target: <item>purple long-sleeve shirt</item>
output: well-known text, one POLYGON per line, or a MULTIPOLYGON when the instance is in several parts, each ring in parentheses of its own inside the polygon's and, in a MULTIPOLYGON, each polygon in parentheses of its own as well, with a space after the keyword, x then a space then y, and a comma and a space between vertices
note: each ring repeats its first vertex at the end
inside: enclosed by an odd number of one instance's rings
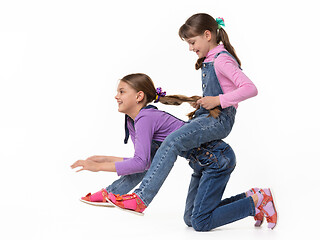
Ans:
POLYGON ((127 117, 128 118, 127 125, 131 139, 134 145, 134 156, 131 158, 126 158, 121 162, 116 162, 115 164, 116 170, 118 175, 127 175, 142 172, 149 169, 151 161, 150 157, 151 153, 151 146, 152 140, 161 141, 161 142, 171 133, 178 129, 185 124, 185 122, 165 112, 152 108, 149 108, 141 110, 133 122, 131 118, 127 117))

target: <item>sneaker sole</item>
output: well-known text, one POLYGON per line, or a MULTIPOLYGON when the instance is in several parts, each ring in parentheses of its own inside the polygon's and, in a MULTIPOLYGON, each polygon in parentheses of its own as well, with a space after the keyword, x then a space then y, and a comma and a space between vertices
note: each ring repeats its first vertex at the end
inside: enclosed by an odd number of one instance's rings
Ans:
POLYGON ((93 206, 106 207, 114 207, 114 205, 113 205, 108 202, 92 202, 81 199, 79 200, 82 202, 93 206))
POLYGON ((122 208, 113 203, 112 201, 107 198, 109 197, 106 197, 106 200, 115 207, 126 212, 132 213, 137 215, 140 216, 144 216, 144 213, 137 212, 133 210, 127 209, 122 208))

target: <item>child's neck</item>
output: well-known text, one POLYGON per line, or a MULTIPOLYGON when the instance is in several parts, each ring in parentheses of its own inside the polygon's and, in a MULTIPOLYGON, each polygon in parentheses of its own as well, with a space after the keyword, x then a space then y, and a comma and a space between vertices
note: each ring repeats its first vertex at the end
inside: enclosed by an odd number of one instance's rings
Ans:
POLYGON ((133 109, 130 112, 126 113, 132 120, 136 120, 135 119, 139 113, 140 111, 140 110, 144 107, 139 105, 141 104, 137 105, 137 108, 133 109))
POLYGON ((212 43, 211 45, 210 43, 209 51, 210 53, 210 51, 220 45, 216 43, 212 43))

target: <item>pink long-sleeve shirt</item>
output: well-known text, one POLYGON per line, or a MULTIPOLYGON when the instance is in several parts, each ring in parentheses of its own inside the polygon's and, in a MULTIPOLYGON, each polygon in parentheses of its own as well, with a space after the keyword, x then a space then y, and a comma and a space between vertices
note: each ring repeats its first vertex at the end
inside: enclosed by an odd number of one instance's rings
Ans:
POLYGON ((242 71, 239 67, 235 59, 227 54, 220 54, 215 60, 214 57, 215 55, 222 51, 227 51, 222 44, 209 51, 204 62, 210 62, 214 61, 214 65, 215 71, 221 87, 224 94, 219 95, 221 107, 226 108, 230 106, 238 107, 238 103, 249 98, 256 96, 258 93, 256 86, 253 83, 242 71))

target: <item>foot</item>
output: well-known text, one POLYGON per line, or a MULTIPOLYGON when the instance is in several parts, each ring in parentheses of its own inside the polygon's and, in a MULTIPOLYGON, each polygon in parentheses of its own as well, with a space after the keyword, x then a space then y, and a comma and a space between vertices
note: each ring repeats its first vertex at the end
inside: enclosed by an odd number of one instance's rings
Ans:
POLYGON ((130 194, 120 195, 115 195, 111 193, 109 193, 107 199, 109 202, 117 207, 130 212, 137 213, 141 215, 142 213, 146 208, 146 206, 140 198, 139 196, 134 193, 130 194))
POLYGON ((93 194, 89 193, 84 197, 83 197, 79 200, 90 205, 100 206, 113 207, 113 205, 109 203, 106 199, 106 197, 108 194, 108 192, 104 189, 101 190, 93 194))
POLYGON ((270 189, 260 189, 258 193, 262 194, 263 198, 261 202, 257 207, 261 212, 263 212, 266 217, 266 219, 268 223, 268 228, 272 229, 276 226, 277 222, 277 212, 275 207, 273 198, 270 189))
MULTIPOLYGON (((261 212, 258 208, 254 209, 256 210, 256 214, 255 214, 254 218, 256 221, 254 226, 256 227, 260 227, 262 224, 264 220, 264 216, 263 212, 261 212)), ((246 193, 248 197, 251 196, 256 193, 261 189, 257 188, 253 188, 246 192, 246 193)))

